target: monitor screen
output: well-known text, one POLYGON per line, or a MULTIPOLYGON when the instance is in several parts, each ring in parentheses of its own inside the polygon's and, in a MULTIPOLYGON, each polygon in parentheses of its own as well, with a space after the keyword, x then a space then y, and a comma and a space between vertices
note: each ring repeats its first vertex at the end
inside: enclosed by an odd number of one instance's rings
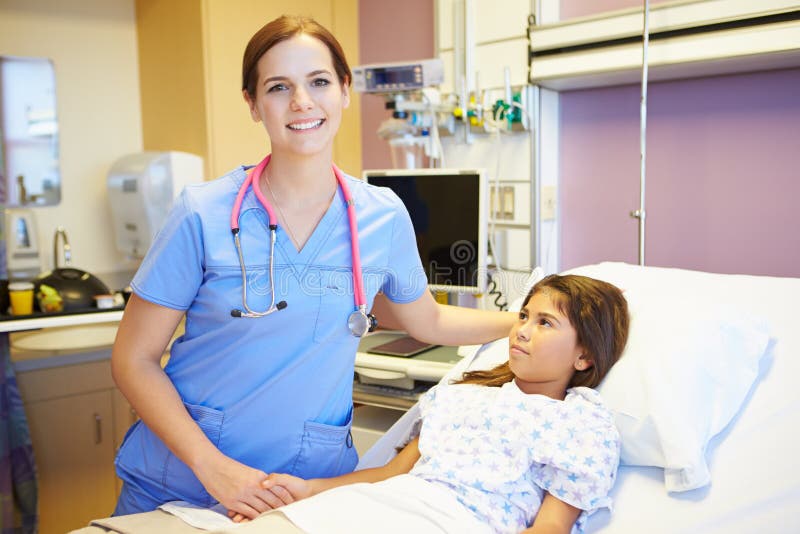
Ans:
POLYGON ((481 293, 485 292, 487 273, 487 178, 484 170, 442 169, 395 169, 391 170, 369 170, 364 172, 365 180, 371 184, 392 189, 405 204, 413 224, 421 260, 427 275, 430 288, 439 291, 481 293))

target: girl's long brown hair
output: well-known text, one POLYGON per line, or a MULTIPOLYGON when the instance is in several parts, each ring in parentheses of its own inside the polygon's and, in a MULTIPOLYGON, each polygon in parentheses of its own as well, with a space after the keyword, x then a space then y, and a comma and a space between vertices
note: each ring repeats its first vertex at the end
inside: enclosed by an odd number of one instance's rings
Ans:
MULTIPOLYGON (((525 298, 522 306, 525 307, 534 294, 548 290, 560 312, 567 316, 571 324, 576 331, 578 344, 583 347, 585 358, 592 361, 593 365, 582 371, 576 370, 568 386, 570 388, 579 386, 596 387, 620 357, 627 341, 629 322, 627 302, 619 289, 610 283, 578 275, 549 275, 537 283, 525 298)), ((460 384, 474 384, 494 387, 498 387, 512 380, 514 376, 507 362, 489 370, 480 370, 465 372, 461 380, 454 382, 460 384)))

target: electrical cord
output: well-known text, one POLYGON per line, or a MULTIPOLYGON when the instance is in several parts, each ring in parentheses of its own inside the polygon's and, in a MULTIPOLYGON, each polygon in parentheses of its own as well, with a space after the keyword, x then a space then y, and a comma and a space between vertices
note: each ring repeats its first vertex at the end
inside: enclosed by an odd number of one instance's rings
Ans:
POLYGON ((495 296, 493 302, 496 307, 501 311, 508 311, 508 304, 502 292, 498 290, 498 286, 497 283, 491 275, 488 275, 488 281, 489 285, 488 290, 488 296, 495 296))

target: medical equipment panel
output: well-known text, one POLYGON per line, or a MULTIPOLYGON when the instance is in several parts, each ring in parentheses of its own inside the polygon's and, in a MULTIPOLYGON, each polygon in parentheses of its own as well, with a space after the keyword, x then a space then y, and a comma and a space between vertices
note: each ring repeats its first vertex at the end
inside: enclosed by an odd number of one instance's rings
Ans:
POLYGON ((363 173, 366 181, 371 184, 392 189, 404 203, 412 220, 422 263, 428 277, 429 286, 432 290, 456 293, 481 294, 485 292, 487 281, 488 190, 486 171, 481 169, 395 169, 391 170, 368 170, 363 173))
POLYGON ((388 93, 402 91, 416 90, 442 83, 444 76, 444 67, 441 59, 435 58, 413 61, 415 62, 402 62, 362 65, 353 68, 353 88, 356 92, 379 93, 388 93))

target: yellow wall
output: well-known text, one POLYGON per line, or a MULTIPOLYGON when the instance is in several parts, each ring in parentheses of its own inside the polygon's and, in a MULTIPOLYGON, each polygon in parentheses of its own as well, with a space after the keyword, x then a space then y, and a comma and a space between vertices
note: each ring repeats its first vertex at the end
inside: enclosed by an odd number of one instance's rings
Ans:
POLYGON ((56 225, 63 225, 68 233, 74 266, 97 272, 106 272, 129 269, 133 265, 116 253, 106 192, 106 174, 112 163, 123 155, 142 150, 142 134, 135 18, 132 0, 83 0, 79 2, 59 0, 1 0, 0 5, 0 54, 50 58, 55 66, 57 111, 60 132, 61 203, 57 206, 33 208, 37 218, 43 268, 53 268, 52 241, 56 225))
POLYGON ((138 40, 139 66, 142 108, 143 144, 145 150, 178 150, 196 154, 207 158, 205 78, 203 63, 203 42, 201 13, 198 0, 136 0, 135 5, 138 40))
MULTIPOLYGON (((345 113, 336 140, 334 151, 334 157, 337 163, 343 170, 356 177, 361 177, 362 169, 361 100, 360 95, 351 91, 351 100, 349 109, 345 113)), ((359 49, 359 31, 358 0, 333 0, 333 19, 330 26, 343 48, 351 68, 360 64, 359 49)))

